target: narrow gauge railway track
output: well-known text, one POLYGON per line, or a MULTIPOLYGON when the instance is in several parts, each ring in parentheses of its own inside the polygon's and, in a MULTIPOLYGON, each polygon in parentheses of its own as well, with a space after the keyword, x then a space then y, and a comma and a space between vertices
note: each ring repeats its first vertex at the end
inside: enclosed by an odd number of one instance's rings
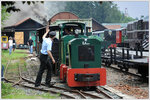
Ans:
POLYGON ((6 76, 8 67, 11 61, 10 59, 7 63, 6 68, 4 72, 4 78, 6 76))
POLYGON ((12 83, 12 86, 19 85, 19 86, 27 88, 41 91, 46 92, 50 92, 56 94, 61 94, 59 95, 63 96, 67 98, 76 99, 114 99, 110 96, 108 96, 101 91, 97 89, 97 91, 92 91, 92 94, 91 92, 89 93, 79 90, 73 90, 69 89, 56 86, 51 86, 53 87, 46 89, 48 88, 44 85, 46 84, 41 84, 41 86, 39 87, 34 87, 34 84, 36 84, 32 81, 23 77, 22 77, 21 73, 21 69, 19 65, 18 67, 19 75, 18 73, 19 78, 18 76, 19 81, 15 82, 11 80, 9 80, 5 78, 3 79, 7 82, 12 83), (103 94, 105 96, 99 96, 103 94), (100 92, 97 92, 98 91, 100 92))
MULTIPOLYGON (((131 75, 136 77, 143 78, 141 75, 137 74, 127 71, 122 70, 119 68, 114 66, 117 66, 115 65, 110 65, 109 68, 115 69, 115 70, 123 72, 123 73, 131 75)), ((102 64, 103 66, 107 67, 109 66, 106 66, 103 62, 102 64)), ((144 80, 146 79, 148 82, 148 77, 145 77, 144 80)))
POLYGON ((6 82, 13 83, 13 87, 15 85, 19 85, 19 86, 32 89, 41 91, 46 92, 50 92, 56 94, 61 94, 59 95, 64 96, 68 98, 75 99, 81 99, 79 98, 84 99, 90 99, 88 98, 95 99, 107 99, 105 98, 109 99, 113 99, 113 98, 105 93, 98 89, 96 89, 97 91, 94 91, 94 95, 92 90, 92 93, 88 93, 80 90, 72 90, 56 86, 52 86, 51 89, 45 89, 45 87, 42 87, 46 85, 44 84, 40 84, 43 86, 39 88, 40 87, 36 88, 38 87, 34 87, 34 82, 22 77, 20 78, 23 79, 17 82, 15 82, 5 79, 4 77, 4 79, 6 82), (106 95, 102 97, 98 95, 99 93, 102 94, 106 95), (97 95, 95 93, 98 91, 97 95))

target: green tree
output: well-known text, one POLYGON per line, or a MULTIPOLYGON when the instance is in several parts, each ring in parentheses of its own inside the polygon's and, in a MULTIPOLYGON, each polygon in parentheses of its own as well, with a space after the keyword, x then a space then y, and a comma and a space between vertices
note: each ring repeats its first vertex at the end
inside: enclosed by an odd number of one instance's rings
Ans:
POLYGON ((133 18, 125 16, 123 12, 122 14, 120 10, 119 12, 117 5, 112 2, 105 1, 101 3, 96 1, 92 2, 93 1, 83 1, 79 2, 66 2, 66 6, 65 10, 71 12, 75 14, 80 18, 92 18, 96 19, 99 23, 123 23, 128 22, 134 20, 133 18))
POLYGON ((4 25, 4 21, 5 21, 9 18, 10 14, 6 11, 8 9, 4 6, 1 6, 1 25, 4 25))
MULTIPOLYGON (((11 10, 12 12, 16 12, 17 10, 17 12, 21 10, 20 9, 15 7, 15 3, 17 2, 13 1, 2 1, 1 4, 1 24, 4 25, 4 21, 6 21, 9 17, 11 14, 10 15, 11 10)), ((38 1, 22 1, 23 4, 27 3, 28 5, 38 3, 36 2, 40 2, 38 1)), ((44 3, 44 1, 40 1, 42 3, 44 3)))
MULTIPOLYGON (((20 11, 20 9, 15 7, 15 3, 17 2, 13 1, 3 1, 2 0, 1 5, 6 7, 6 12, 10 13, 11 11, 15 12, 18 11, 16 12, 20 11)), ((36 2, 40 2, 38 1, 22 1, 23 4, 27 3, 28 5, 38 3, 36 2)), ((42 3, 44 3, 44 1, 40 1, 42 3)))

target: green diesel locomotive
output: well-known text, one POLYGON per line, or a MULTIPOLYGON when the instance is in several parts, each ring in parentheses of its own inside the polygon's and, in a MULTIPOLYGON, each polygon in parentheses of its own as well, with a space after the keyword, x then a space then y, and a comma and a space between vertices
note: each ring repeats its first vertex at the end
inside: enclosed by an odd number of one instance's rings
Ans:
MULTIPOLYGON (((59 73, 60 79, 61 80, 67 82, 68 86, 71 87, 86 87, 101 86, 106 84, 106 69, 101 67, 101 51, 102 43, 98 39, 90 38, 87 36, 91 33, 88 32, 88 29, 84 23, 74 22, 69 22, 65 23, 62 23, 56 26, 49 26, 50 30, 55 31, 57 31, 57 39, 54 40, 53 45, 52 53, 57 63, 55 65, 55 72, 58 73, 59 73), (69 34, 67 33, 66 35, 65 30, 65 29, 69 29, 69 34)), ((39 44, 36 49, 37 53, 39 51, 41 42, 42 44, 42 40, 41 38, 45 31, 45 29, 44 27, 36 31, 38 31, 37 39, 38 37, 39 41, 40 42, 37 41, 39 44)))

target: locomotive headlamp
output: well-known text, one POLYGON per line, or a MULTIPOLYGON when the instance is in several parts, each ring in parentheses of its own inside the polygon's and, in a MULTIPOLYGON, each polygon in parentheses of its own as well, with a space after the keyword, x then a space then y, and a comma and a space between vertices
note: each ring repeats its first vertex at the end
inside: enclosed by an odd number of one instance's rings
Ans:
POLYGON ((59 24, 60 29, 63 25, 61 24, 59 24))
POLYGON ((75 31, 76 36, 77 35, 79 34, 79 30, 77 28, 75 31))
POLYGON ((7 44, 5 43, 3 43, 3 47, 6 48, 7 46, 7 44))
POLYGON ((110 36, 112 33, 112 31, 110 29, 109 32, 108 32, 110 36))

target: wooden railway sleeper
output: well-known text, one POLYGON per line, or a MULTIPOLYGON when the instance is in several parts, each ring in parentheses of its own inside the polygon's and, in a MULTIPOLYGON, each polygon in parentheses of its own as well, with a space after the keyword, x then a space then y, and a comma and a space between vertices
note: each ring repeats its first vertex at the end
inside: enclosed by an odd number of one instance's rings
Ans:
MULTIPOLYGON (((70 96, 60 92, 58 92, 51 90, 46 90, 41 88, 33 87, 25 85, 19 83, 15 84, 17 85, 28 88, 38 90, 45 92, 49 92, 53 93, 57 94, 56 93, 61 95, 66 96, 72 99, 75 99, 75 97, 70 96)), ((12 81, 8 80, 4 78, 5 81, 11 83, 15 83, 12 81)))
POLYGON ((101 93, 108 97, 108 98, 113 99, 113 98, 106 93, 97 88, 96 87, 96 91, 99 93, 101 93))
MULTIPOLYGON (((53 88, 55 88, 67 91, 77 93, 81 95, 82 97, 86 99, 85 97, 80 91, 76 90, 70 90, 65 88, 54 86, 50 87, 53 88)), ((22 78, 22 79, 30 83, 35 84, 34 82, 27 79, 23 77, 22 78)), ((46 85, 42 83, 41 85, 45 86, 46 85)))

